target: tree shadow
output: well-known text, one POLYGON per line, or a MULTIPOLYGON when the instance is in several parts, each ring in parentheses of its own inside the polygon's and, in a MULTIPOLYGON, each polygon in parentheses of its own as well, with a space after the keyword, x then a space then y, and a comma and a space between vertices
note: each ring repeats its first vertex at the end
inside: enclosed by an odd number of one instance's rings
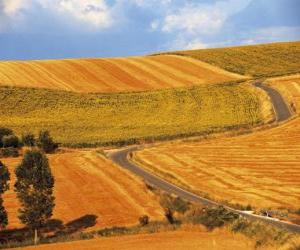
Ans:
MULTIPOLYGON (((88 214, 65 224, 60 220, 56 219, 52 219, 47 222, 43 227, 39 229, 39 233, 45 238, 50 238, 69 235, 79 232, 96 225, 98 216, 94 215, 90 215, 88 214)), ((4 230, 0 231, 0 244, 4 244, 11 241, 18 242, 22 242, 27 239, 32 238, 33 232, 29 228, 25 227, 20 229, 14 229, 4 230)))

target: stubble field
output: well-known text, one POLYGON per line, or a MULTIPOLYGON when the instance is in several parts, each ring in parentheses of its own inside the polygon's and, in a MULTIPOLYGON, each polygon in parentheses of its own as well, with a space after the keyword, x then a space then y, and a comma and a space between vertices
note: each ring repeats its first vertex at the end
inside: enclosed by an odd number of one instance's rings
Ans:
POLYGON ((14 61, 0 62, 0 85, 55 89, 79 92, 119 92, 140 91, 192 86, 204 84, 229 82, 245 78, 239 75, 233 74, 221 69, 194 59, 171 55, 168 56, 146 57, 114 58, 110 59, 78 59, 56 60, 34 61, 14 61))
MULTIPOLYGON (((50 164, 56 182, 54 191, 56 207, 55 206, 53 218, 61 221, 66 225, 69 223, 76 225, 81 224, 79 230, 94 230, 106 227, 119 226, 134 225, 138 223, 138 218, 145 214, 149 215, 152 220, 163 218, 163 212, 156 197, 148 190, 143 182, 139 179, 115 165, 111 162, 95 151, 80 151, 74 150, 49 156, 50 164)), ((21 159, 1 159, 9 168, 12 175, 11 189, 4 194, 4 204, 7 210, 9 222, 8 229, 18 228, 22 227, 17 217, 17 212, 19 205, 15 194, 13 190, 13 185, 15 180, 14 169, 21 159)))

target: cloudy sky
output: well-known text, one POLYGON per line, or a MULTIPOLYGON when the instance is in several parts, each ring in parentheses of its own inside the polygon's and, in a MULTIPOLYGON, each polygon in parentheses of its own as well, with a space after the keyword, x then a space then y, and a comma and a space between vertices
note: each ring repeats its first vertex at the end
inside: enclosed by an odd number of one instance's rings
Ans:
POLYGON ((218 47, 283 41, 300 40, 300 0, 144 0, 0 0, 0 60, 19 59, 37 59, 78 57, 106 57, 145 54, 159 51, 218 47))

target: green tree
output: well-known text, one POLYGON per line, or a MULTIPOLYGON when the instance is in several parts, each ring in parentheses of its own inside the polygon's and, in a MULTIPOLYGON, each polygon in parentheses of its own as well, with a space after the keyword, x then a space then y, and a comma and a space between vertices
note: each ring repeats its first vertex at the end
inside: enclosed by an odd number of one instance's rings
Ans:
POLYGON ((27 134, 23 134, 22 137, 22 142, 25 146, 32 147, 35 145, 36 141, 34 134, 30 133, 25 133, 27 134))
POLYGON ((45 154, 37 150, 32 150, 26 152, 22 161, 15 171, 17 179, 15 185, 15 189, 18 198, 21 204, 21 208, 19 210, 19 218, 22 223, 26 225, 35 232, 35 243, 37 243, 37 237, 38 229, 44 225, 51 217, 55 205, 54 201, 55 199, 53 194, 54 182, 54 178, 51 172, 47 158, 45 154))
POLYGON ((6 148, 10 147, 17 148, 20 146, 20 142, 18 137, 14 135, 5 135, 7 136, 3 136, 2 141, 3 147, 6 148))
POLYGON ((5 228, 7 226, 8 222, 7 212, 6 211, 3 205, 3 201, 2 194, 9 189, 9 186, 10 174, 6 166, 0 161, 0 226, 1 228, 5 228))
POLYGON ((38 143, 37 143, 39 148, 41 149, 46 153, 51 153, 55 151, 58 148, 58 144, 54 142, 52 137, 50 135, 49 131, 40 131, 38 139, 38 143))
POLYGON ((3 146, 2 140, 4 136, 13 135, 13 131, 10 129, 2 127, 0 127, 0 147, 4 147, 3 146))

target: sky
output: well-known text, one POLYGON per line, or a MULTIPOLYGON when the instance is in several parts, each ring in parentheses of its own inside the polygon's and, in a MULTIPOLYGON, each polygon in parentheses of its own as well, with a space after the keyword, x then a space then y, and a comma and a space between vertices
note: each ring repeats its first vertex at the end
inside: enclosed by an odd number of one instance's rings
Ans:
POLYGON ((0 0, 0 60, 18 60, 95 57, 112 57, 149 54, 162 51, 222 47, 263 43, 300 40, 300 0, 142 0, 0 0))

